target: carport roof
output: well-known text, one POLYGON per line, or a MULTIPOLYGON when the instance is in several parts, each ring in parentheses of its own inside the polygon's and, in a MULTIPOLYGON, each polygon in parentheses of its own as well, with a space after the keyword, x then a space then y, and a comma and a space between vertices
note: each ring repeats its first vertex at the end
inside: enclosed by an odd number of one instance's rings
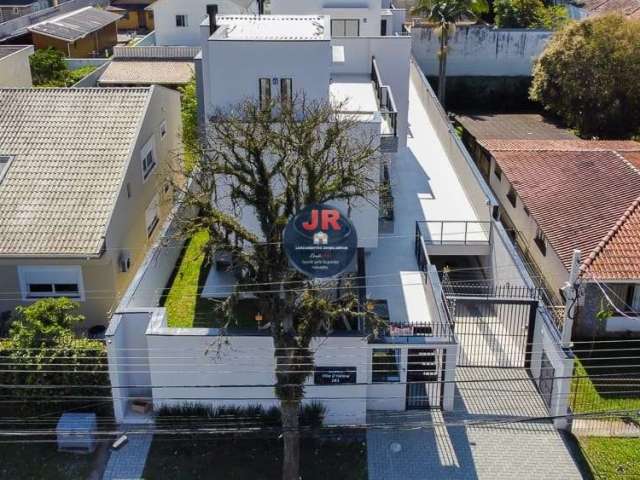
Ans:
POLYGON ((81 9, 55 17, 46 20, 37 24, 28 27, 29 31, 63 40, 68 42, 72 42, 82 38, 120 19, 122 15, 92 7, 86 7, 81 9))

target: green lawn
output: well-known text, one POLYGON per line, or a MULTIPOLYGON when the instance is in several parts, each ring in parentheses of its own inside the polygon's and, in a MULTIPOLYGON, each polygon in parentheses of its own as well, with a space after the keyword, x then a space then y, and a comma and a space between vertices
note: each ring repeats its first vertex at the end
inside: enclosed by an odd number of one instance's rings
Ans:
MULTIPOLYGON (((168 438, 164 436, 154 439, 146 464, 144 475, 145 480, 193 480, 213 477, 228 480, 269 480, 281 478, 282 442, 275 437, 265 438, 241 438, 226 436, 197 435, 192 438, 168 438)), ((301 475, 306 480, 367 480, 367 454, 366 443, 362 440, 337 441, 333 436, 331 440, 323 440, 303 438, 301 450, 301 475)))
MULTIPOLYGON (((226 322, 222 314, 216 307, 216 302, 202 297, 200 295, 211 266, 210 255, 206 247, 210 235, 204 230, 193 235, 186 245, 181 257, 164 302, 168 317, 168 326, 180 328, 211 328, 224 326, 226 322)), ((249 329, 256 329, 255 315, 257 311, 256 301, 252 299, 242 299, 238 303, 234 318, 229 324, 227 328, 249 329)))
POLYGON ((56 443, 7 443, 0 445, 0 479, 28 480, 44 479, 49 480, 87 480, 91 470, 94 455, 86 455, 58 452, 56 443))
MULTIPOLYGON (((586 377, 587 371, 580 361, 576 359, 575 364, 574 377, 571 388, 571 404, 572 410, 576 413, 598 412, 605 411, 640 410, 640 391, 634 386, 633 388, 629 387, 629 391, 639 393, 633 393, 634 396, 628 396, 616 395, 615 392, 604 394, 596 389, 593 382, 590 378, 586 377)), ((604 372, 604 369, 599 369, 598 372, 604 372)), ((625 374, 621 372, 621 377, 625 374)), ((596 379, 597 383, 601 379, 596 379)))
POLYGON ((595 479, 618 480, 636 478, 640 478, 640 439, 636 438, 583 437, 578 439, 583 453, 591 467, 595 479))

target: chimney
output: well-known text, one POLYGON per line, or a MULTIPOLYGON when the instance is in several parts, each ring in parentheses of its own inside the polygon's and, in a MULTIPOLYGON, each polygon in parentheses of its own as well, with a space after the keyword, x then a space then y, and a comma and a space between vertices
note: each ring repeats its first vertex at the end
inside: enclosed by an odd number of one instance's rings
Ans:
POLYGON ((215 4, 211 4, 206 6, 206 11, 209 18, 209 26, 210 36, 218 29, 216 18, 218 11, 218 6, 215 4))

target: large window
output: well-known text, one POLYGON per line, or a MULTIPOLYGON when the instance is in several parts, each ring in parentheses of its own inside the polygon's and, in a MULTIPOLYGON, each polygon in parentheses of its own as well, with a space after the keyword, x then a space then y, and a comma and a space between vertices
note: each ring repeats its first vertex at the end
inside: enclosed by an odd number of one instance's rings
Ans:
POLYGON ((81 268, 78 266, 18 266, 18 273, 22 297, 24 300, 48 297, 66 297, 78 300, 84 300, 84 295, 81 268))
POLYGON ((154 150, 154 140, 153 135, 150 140, 145 144, 141 151, 142 170, 143 176, 143 180, 147 180, 151 173, 154 169, 156 165, 154 150))
POLYGON ((280 101, 283 108, 291 108, 292 104, 292 78, 281 78, 280 81, 280 101))
POLYGON ((159 222, 159 198, 157 193, 152 199, 150 203, 145 212, 145 222, 147 237, 151 237, 155 229, 159 222))
POLYGON ((188 25, 188 20, 187 15, 181 14, 175 16, 176 26, 181 28, 189 26, 188 25))
POLYGON ((399 366, 400 360, 400 349, 372 349, 372 383, 378 383, 399 382, 400 380, 399 366))
POLYGON ((259 78, 259 100, 261 108, 265 109, 268 108, 271 102, 271 78, 259 78))
POLYGON ((360 23, 358 19, 331 19, 331 35, 334 37, 338 37, 359 36, 359 25, 360 23))

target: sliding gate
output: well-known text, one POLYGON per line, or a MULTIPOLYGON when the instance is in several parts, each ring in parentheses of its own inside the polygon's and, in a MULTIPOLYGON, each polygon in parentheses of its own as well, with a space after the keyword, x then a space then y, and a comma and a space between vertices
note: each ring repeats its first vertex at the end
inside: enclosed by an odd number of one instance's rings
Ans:
POLYGON ((531 351, 538 301, 531 298, 515 298, 487 296, 447 295, 452 313, 455 333, 459 343, 457 366, 507 367, 512 368, 523 367, 529 368, 531 360, 531 351))

